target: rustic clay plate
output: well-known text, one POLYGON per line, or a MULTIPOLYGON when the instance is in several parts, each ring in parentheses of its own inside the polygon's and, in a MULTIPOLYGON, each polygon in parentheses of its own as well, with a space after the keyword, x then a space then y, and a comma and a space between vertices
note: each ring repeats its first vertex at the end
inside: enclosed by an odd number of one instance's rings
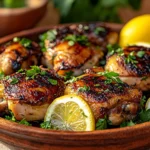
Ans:
MULTIPOLYGON (((137 150, 143 149, 145 150, 150 148, 150 123, 144 123, 130 127, 101 130, 89 132, 71 132, 63 131, 47 130, 39 128, 26 126, 22 125, 0 118, 0 141, 12 149, 18 149, 18 150, 22 149, 37 150, 35 149, 42 150, 84 150, 82 149, 89 150, 113 150, 120 149, 118 150, 131 149, 139 149, 137 150)), ((24 31, 10 35, 0 39, 0 44, 7 42, 14 37, 28 37, 35 40, 37 39, 39 34, 53 27, 43 27, 41 28, 24 31)), ((111 24, 105 24, 118 32, 121 28, 121 25, 111 24)))

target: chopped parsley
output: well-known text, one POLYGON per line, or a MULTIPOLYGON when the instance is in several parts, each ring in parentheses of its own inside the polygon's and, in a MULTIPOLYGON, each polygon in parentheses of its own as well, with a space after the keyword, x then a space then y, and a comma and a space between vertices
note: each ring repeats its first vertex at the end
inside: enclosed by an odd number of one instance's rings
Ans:
POLYGON ((55 29, 51 30, 50 30, 40 35, 39 38, 41 42, 40 43, 41 48, 42 52, 46 52, 45 41, 45 40, 49 40, 51 42, 55 40, 57 35, 57 30, 55 29))
POLYGON ((83 87, 79 87, 78 90, 79 92, 83 92, 88 91, 91 89, 89 88, 91 87, 87 86, 84 85, 83 87))
POLYGON ((125 121, 120 124, 120 127, 133 126, 136 124, 131 120, 129 121, 125 121))
POLYGON ((58 81, 57 83, 57 80, 49 78, 48 81, 53 85, 57 85, 58 81))
POLYGON ((136 64, 139 62, 137 61, 135 56, 134 53, 136 52, 133 51, 129 53, 129 54, 125 59, 125 63, 128 64, 130 63, 135 65, 136 64))
POLYGON ((33 80, 35 76, 41 72, 41 71, 40 67, 36 66, 31 66, 31 69, 27 70, 26 73, 27 79, 32 78, 33 80))
POLYGON ((46 121, 40 124, 40 126, 41 128, 46 129, 51 129, 52 128, 51 123, 50 121, 46 121))
POLYGON ((13 85, 18 83, 20 81, 16 78, 12 78, 10 84, 14 84, 13 85))
POLYGON ((31 124, 27 121, 25 120, 27 119, 21 119, 23 120, 19 121, 19 125, 20 124, 28 126, 32 126, 32 124, 31 124))
POLYGON ((29 48, 31 45, 32 41, 31 40, 26 38, 22 38, 20 41, 20 45, 21 43, 24 47, 29 48))
POLYGON ((142 110, 139 115, 141 121, 144 122, 150 121, 150 109, 146 110, 142 110))
POLYGON ((1 71, 0 74, 0 80, 1 80, 5 77, 4 72, 1 71))
POLYGON ((18 42, 22 45, 27 48, 30 48, 32 43, 32 41, 31 40, 27 38, 23 38, 21 39, 17 37, 14 37, 13 40, 13 42, 18 42))
POLYGON ((107 122, 107 118, 105 117, 101 119, 98 119, 97 123, 96 124, 96 130, 100 130, 107 129, 107 125, 108 127, 107 122))
POLYGON ((72 77, 74 72, 73 71, 69 71, 65 73, 64 79, 67 80, 72 78, 70 77, 72 77))
POLYGON ((88 39, 87 36, 83 35, 68 35, 63 39, 67 41, 68 41, 68 45, 71 46, 72 46, 76 43, 78 43, 82 45, 89 46, 90 44, 88 39))
POLYGON ((95 27, 94 33, 97 35, 99 35, 99 33, 104 32, 106 31, 104 27, 97 27, 96 29, 95 27))
POLYGON ((114 81, 118 83, 124 83, 120 80, 119 75, 119 74, 115 72, 110 72, 104 71, 106 72, 100 72, 96 73, 102 76, 105 76, 107 78, 105 82, 105 84, 108 84, 113 82, 114 81))
POLYGON ((140 58, 141 58, 145 55, 145 51, 141 50, 142 51, 138 51, 136 55, 140 58))
POLYGON ((140 105, 142 109, 145 105, 147 98, 146 100, 146 96, 143 96, 141 100, 140 101, 140 105))
POLYGON ((122 56, 124 53, 123 54, 123 49, 117 44, 112 44, 114 45, 108 44, 107 46, 108 52, 108 56, 110 56, 116 53, 117 53, 122 56))
POLYGON ((16 120, 16 118, 15 118, 13 113, 11 112, 13 111, 9 111, 9 115, 5 115, 5 119, 15 122, 16 120))

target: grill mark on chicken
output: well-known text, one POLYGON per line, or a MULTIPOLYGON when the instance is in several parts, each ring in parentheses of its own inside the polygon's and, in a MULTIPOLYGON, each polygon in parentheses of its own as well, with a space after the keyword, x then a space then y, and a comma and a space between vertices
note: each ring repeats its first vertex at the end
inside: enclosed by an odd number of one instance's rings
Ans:
POLYGON ((32 42, 30 47, 28 48, 25 47, 18 42, 10 42, 0 47, 0 70, 4 72, 6 75, 11 74, 15 72, 21 68, 26 69, 27 69, 32 65, 38 65, 39 60, 41 57, 41 53, 40 48, 38 44, 34 42, 32 42), (7 61, 7 65, 6 63, 7 61))
POLYGON ((40 105, 45 102, 49 103, 53 102, 51 101, 57 97, 62 95, 64 90, 64 85, 62 81, 57 77, 55 76, 54 72, 50 71, 46 71, 46 75, 43 76, 39 74, 33 79, 30 79, 26 80, 26 75, 21 73, 17 73, 10 76, 9 79, 5 79, 1 82, 3 83, 5 88, 4 92, 5 98, 6 99, 12 100, 17 103, 24 103, 32 105, 40 105), (50 78, 57 80, 57 85, 53 85, 47 80, 50 78), (16 84, 11 84, 10 81, 15 78, 18 79, 18 83, 16 84))
POLYGON ((134 119, 140 107, 140 101, 142 97, 142 93, 140 90, 133 88, 127 84, 125 83, 118 83, 113 81, 112 83, 108 84, 106 84, 106 77, 95 74, 92 71, 91 73, 85 74, 77 79, 78 80, 74 82, 67 85, 65 92, 65 94, 74 93, 75 93, 84 98, 87 102, 91 108, 94 114, 96 120, 100 118, 105 118, 103 117, 108 116, 109 119, 112 123, 112 125, 118 125, 124 121, 127 120, 134 119), (87 89, 81 90, 80 89, 85 87, 89 87, 87 89))

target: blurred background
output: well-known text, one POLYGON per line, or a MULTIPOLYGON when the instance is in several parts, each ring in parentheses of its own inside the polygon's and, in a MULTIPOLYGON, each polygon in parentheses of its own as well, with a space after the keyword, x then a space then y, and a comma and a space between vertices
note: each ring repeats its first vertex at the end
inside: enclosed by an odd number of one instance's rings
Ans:
POLYGON ((134 17, 142 14, 146 14, 150 13, 150 0, 0 0, 0 18, 1 22, 0 29, 0 36, 1 36, 22 30, 34 27, 45 26, 55 24, 66 23, 81 22, 85 22, 100 21, 118 23, 125 23, 129 20, 134 17))

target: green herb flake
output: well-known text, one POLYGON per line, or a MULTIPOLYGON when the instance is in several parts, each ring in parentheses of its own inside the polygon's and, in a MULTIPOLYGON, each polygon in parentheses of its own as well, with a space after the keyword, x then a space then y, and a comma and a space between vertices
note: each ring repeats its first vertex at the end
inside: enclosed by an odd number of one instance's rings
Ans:
POLYGON ((96 28, 95 28, 94 32, 97 36, 98 35, 102 32, 105 32, 106 31, 104 27, 98 27, 96 28))
POLYGON ((32 43, 32 41, 31 40, 26 38, 22 38, 20 41, 20 44, 27 48, 30 48, 32 43))
POLYGON ((31 124, 27 121, 25 120, 27 119, 23 119, 18 123, 20 124, 28 126, 32 126, 32 124, 31 124))
POLYGON ((137 61, 134 53, 136 52, 133 51, 129 53, 129 54, 125 59, 125 63, 128 64, 130 63, 134 65, 138 63, 138 61, 137 61))
POLYGON ((110 56, 116 53, 117 53, 121 56, 125 55, 124 54, 123 49, 117 44, 115 44, 111 45, 113 44, 108 44, 107 46, 108 52, 108 56, 110 56))
POLYGON ((64 79, 67 80, 72 78, 74 72, 73 71, 69 71, 65 73, 64 79))
POLYGON ((67 41, 68 41, 68 45, 72 46, 76 43, 78 43, 82 45, 89 46, 90 44, 88 39, 87 36, 83 35, 68 35, 63 39, 67 41))
POLYGON ((14 84, 13 85, 18 83, 20 81, 16 78, 12 78, 10 84, 14 84))
POLYGON ((120 84, 124 83, 120 80, 119 75, 119 74, 115 72, 110 72, 107 71, 103 72, 99 72, 96 74, 103 76, 105 76, 107 78, 105 82, 107 84, 109 84, 113 82, 114 81, 118 83, 122 83, 120 84))
POLYGON ((129 121, 125 121, 120 124, 120 128, 121 127, 134 126, 136 124, 131 120, 129 121))
POLYGON ((0 74, 0 80, 1 80, 5 77, 4 72, 1 71, 0 74))
POLYGON ((147 98, 146 100, 146 96, 143 96, 140 101, 140 105, 142 109, 145 105, 147 98))
POLYGON ((5 115, 5 119, 15 122, 16 120, 16 118, 15 118, 13 113, 10 111, 9 110, 9 115, 5 115))
POLYGON ((53 85, 57 85, 58 84, 57 80, 49 78, 48 81, 53 85))
POLYGON ((52 128, 51 123, 50 121, 46 121, 40 124, 40 126, 41 128, 46 129, 51 129, 52 128))
POLYGON ((150 109, 146 110, 142 110, 139 115, 141 121, 144 122, 150 121, 150 109))
POLYGON ((107 121, 106 116, 105 118, 99 119, 98 120, 96 124, 96 130, 100 130, 107 129, 107 121))
POLYGON ((83 92, 91 90, 90 89, 90 87, 88 86, 82 86, 84 87, 79 87, 78 90, 79 92, 83 92))
POLYGON ((141 50, 142 51, 138 51, 136 55, 140 58, 141 58, 145 55, 145 51, 141 50))
POLYGON ((27 70, 26 73, 27 78, 30 78, 34 79, 34 78, 37 74, 41 73, 41 71, 40 67, 36 66, 31 66, 31 69, 27 70))

